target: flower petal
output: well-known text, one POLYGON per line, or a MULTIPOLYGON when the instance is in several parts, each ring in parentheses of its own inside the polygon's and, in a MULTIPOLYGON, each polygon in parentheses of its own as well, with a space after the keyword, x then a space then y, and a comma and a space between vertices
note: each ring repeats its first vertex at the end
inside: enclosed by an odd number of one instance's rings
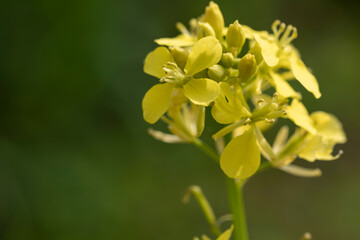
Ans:
POLYGON ((277 92, 283 97, 286 98, 291 98, 289 97, 298 98, 298 100, 301 96, 299 93, 295 92, 295 91, 285 79, 281 78, 281 76, 280 75, 273 72, 270 72, 270 75, 273 81, 273 83, 277 92))
POLYGON ((216 82, 212 80, 206 78, 196 79, 193 78, 187 83, 183 86, 185 96, 189 98, 192 102, 199 105, 208 106, 211 102, 215 100, 219 94, 219 84, 216 82))
POLYGON ((341 122, 333 115, 325 112, 319 111, 312 113, 310 116, 313 121, 314 121, 316 129, 317 129, 317 134, 322 136, 325 141, 333 141, 336 143, 344 143, 347 141, 341 122))
POLYGON ((144 120, 152 124, 159 120, 160 117, 168 110, 172 93, 174 89, 173 85, 169 83, 166 83, 162 84, 158 84, 149 89, 145 95, 142 102, 143 114, 144 120))
POLYGON ((226 83, 221 81, 220 86, 220 92, 218 98, 216 98, 214 105, 212 108, 211 112, 214 119, 218 122, 222 124, 227 124, 232 123, 240 119, 245 116, 241 102, 235 95, 235 93, 231 91, 230 86, 226 83))
POLYGON ((317 81, 313 74, 311 74, 305 65, 300 58, 296 57, 292 57, 290 60, 290 65, 293 73, 296 79, 309 91, 316 97, 314 98, 320 98, 321 94, 319 90, 319 86, 317 81))
POLYGON ((271 67, 275 66, 279 61, 279 58, 277 57, 277 53, 279 49, 277 45, 272 41, 269 41, 267 38, 266 40, 262 38, 259 34, 255 33, 253 33, 253 35, 256 41, 259 45, 260 46, 262 55, 266 64, 271 67))
POLYGON ((306 142, 301 149, 298 154, 299 157, 308 161, 313 162, 316 160, 334 160, 338 158, 339 158, 342 153, 342 151, 341 151, 336 155, 332 155, 333 149, 335 143, 331 141, 324 141, 324 139, 319 135, 316 135, 312 136, 308 136, 308 138, 306 142))
POLYGON ((287 117, 292 120, 295 124, 301 127, 312 134, 316 134, 316 128, 315 130, 314 124, 308 113, 308 112, 305 107, 301 102, 294 98, 291 104, 291 105, 287 107, 287 117))
POLYGON ((222 49, 221 45, 218 40, 214 37, 208 36, 197 41, 190 51, 186 65, 184 71, 189 75, 193 75, 219 62, 221 58, 222 53, 222 49))
POLYGON ((179 35, 173 38, 164 38, 156 39, 155 41, 158 45, 173 46, 182 47, 191 46, 195 43, 196 39, 197 38, 188 35, 182 34, 179 35))
POLYGON ((220 164, 222 169, 228 177, 233 178, 239 178, 244 179, 249 177, 255 173, 259 167, 260 163, 260 151, 256 141, 256 139, 253 128, 251 128, 242 135, 236 137, 231 140, 225 148, 221 156, 220 160, 220 164))
POLYGON ((144 66, 144 72, 150 75, 157 77, 157 78, 161 78, 165 76, 165 72, 162 68, 162 66, 168 62, 174 62, 174 60, 171 54, 167 48, 165 47, 157 47, 157 48, 149 53, 148 54, 145 59, 144 66))

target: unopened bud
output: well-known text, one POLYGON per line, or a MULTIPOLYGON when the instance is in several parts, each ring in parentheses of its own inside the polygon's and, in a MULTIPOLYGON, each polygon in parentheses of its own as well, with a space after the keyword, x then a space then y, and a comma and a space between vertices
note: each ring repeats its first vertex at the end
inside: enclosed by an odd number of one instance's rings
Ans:
POLYGON ((198 25, 200 29, 199 34, 199 38, 202 38, 207 36, 211 36, 215 37, 215 32, 211 25, 209 23, 205 22, 199 22, 199 24, 198 25))
POLYGON ((209 4, 210 5, 206 7, 203 21, 208 23, 211 25, 215 32, 217 38, 220 39, 221 39, 223 34, 222 33, 224 26, 224 19, 222 14, 217 4, 211 1, 209 4))
POLYGON ((252 42, 251 44, 249 53, 250 53, 255 56, 256 60, 257 63, 259 64, 263 59, 262 53, 261 52, 261 48, 257 42, 252 42))
POLYGON ((230 25, 227 32, 226 38, 228 50, 229 52, 233 53, 234 57, 235 55, 236 57, 241 50, 245 42, 245 35, 243 30, 241 26, 238 22, 237 20, 232 24, 230 24, 230 25))
POLYGON ((257 66, 256 60, 254 55, 251 54, 247 54, 240 60, 238 66, 239 72, 239 76, 242 81, 245 82, 256 72, 257 66))
POLYGON ((214 80, 218 82, 222 81, 226 76, 226 70, 220 65, 216 64, 210 67, 209 66, 208 73, 209 77, 214 80))
POLYGON ((222 53, 221 61, 222 65, 227 68, 229 68, 233 66, 235 61, 235 60, 232 54, 230 53, 224 53, 223 55, 222 53))
POLYGON ((169 49, 176 63, 179 67, 179 68, 184 69, 188 56, 188 51, 185 50, 179 47, 169 47, 169 49))

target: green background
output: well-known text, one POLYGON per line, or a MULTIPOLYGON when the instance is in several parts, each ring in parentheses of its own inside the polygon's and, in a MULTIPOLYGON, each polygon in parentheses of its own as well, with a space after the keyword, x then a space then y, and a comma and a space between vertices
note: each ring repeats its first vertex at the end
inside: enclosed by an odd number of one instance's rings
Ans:
MULTIPOLYGON (((177 35, 174 24, 178 21, 185 23, 202 13, 208 1, 122 1, 108 0, 48 1, 42 0, 22 1, 2 0, 0 6, 0 239, 68 240, 75 239, 93 240, 98 239, 190 239, 194 236, 209 232, 205 221, 194 199, 186 206, 180 201, 185 189, 192 184, 200 185, 212 204, 218 217, 229 212, 223 175, 215 164, 191 145, 168 145, 150 138, 146 132, 149 125, 142 120, 141 100, 148 88, 156 83, 156 79, 143 73, 142 66, 145 55, 156 46, 152 39, 177 35)), ((298 28, 299 38, 293 42, 299 49, 306 64, 311 67, 318 80, 324 97, 317 101, 299 85, 305 103, 310 111, 321 110, 333 113, 343 122, 349 142, 339 147, 346 153, 340 159, 332 162, 321 162, 309 166, 320 166, 324 172, 322 178, 312 179, 299 178, 274 170, 262 174, 250 181, 245 189, 245 196, 250 236, 254 240, 298 239, 305 231, 311 232, 316 240, 360 239, 360 186, 358 152, 360 137, 360 87, 359 68, 360 38, 359 4, 351 1, 320 0, 316 1, 259 0, 255 1, 219 1, 227 25, 235 20, 259 30, 270 30, 271 23, 277 18, 298 28)), ((214 129, 211 125, 204 131, 207 137, 214 129)))

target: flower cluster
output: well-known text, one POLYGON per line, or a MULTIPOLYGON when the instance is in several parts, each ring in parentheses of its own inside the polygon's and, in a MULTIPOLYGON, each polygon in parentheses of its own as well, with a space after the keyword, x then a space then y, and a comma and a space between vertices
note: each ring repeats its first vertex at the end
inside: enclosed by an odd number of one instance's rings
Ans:
POLYGON ((341 124, 335 116, 324 112, 309 113, 301 101, 301 96, 288 82, 293 80, 297 81, 316 98, 321 97, 317 80, 302 61, 299 52, 291 43, 297 36, 297 29, 290 25, 286 25, 277 20, 271 26, 272 32, 257 31, 236 21, 226 28, 222 14, 217 4, 210 2, 202 16, 191 20, 189 29, 178 22, 177 27, 181 33, 173 38, 162 38, 154 41, 160 46, 147 55, 144 64, 144 72, 159 79, 159 83, 155 85, 145 94, 142 104, 144 119, 153 125, 160 119, 169 125, 170 134, 151 129, 148 132, 157 139, 168 143, 183 142, 194 143, 202 133, 205 125, 205 108, 211 108, 211 116, 224 127, 213 135, 214 140, 222 142, 226 135, 231 134, 231 139, 221 151, 220 166, 228 177, 244 179, 248 178, 258 170, 261 162, 261 155, 273 166, 294 175, 309 177, 321 175, 320 169, 309 169, 293 165, 294 160, 298 157, 311 162, 318 160, 332 160, 338 158, 340 154, 332 155, 333 148, 337 143, 346 143, 346 137, 341 124), (262 133, 273 124, 280 118, 288 119, 298 127, 289 138, 289 128, 285 126, 281 127, 273 144, 269 143, 262 133))

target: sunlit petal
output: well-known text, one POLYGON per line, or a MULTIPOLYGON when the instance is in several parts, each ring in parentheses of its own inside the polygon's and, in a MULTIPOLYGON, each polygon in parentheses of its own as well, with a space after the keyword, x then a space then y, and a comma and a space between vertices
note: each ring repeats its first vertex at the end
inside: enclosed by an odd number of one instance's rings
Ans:
POLYGON ((144 120, 152 124, 159 120, 160 117, 168 110, 170 102, 172 92, 174 88, 173 84, 167 83, 163 83, 165 84, 158 84, 149 89, 145 95, 142 102, 143 114, 144 120))
POLYGON ((220 43, 215 37, 209 36, 198 40, 190 51, 186 65, 184 70, 187 74, 192 75, 201 71, 219 62, 221 58, 222 52, 222 48, 220 43))
POLYGON ((212 80, 204 78, 200 78, 202 79, 192 79, 187 83, 183 86, 185 96, 189 98, 192 102, 199 105, 208 106, 211 102, 215 100, 219 94, 220 89, 218 83, 212 80))
POLYGON ((316 128, 315 130, 314 124, 308 113, 307 109, 305 107, 301 102, 294 98, 291 104, 291 105, 286 108, 287 112, 287 117, 292 120, 295 124, 301 127, 312 134, 316 134, 316 128))
POLYGON ((221 156, 220 160, 220 164, 222 169, 228 177, 233 178, 239 178, 244 179, 249 177, 255 173, 259 167, 260 163, 260 151, 258 146, 256 142, 256 138, 252 127, 242 135, 236 137, 231 140, 225 148, 221 156))
POLYGON ((171 54, 167 48, 165 47, 157 47, 156 49, 149 53, 148 54, 145 59, 144 64, 144 72, 150 75, 157 77, 157 78, 161 78, 165 76, 165 72, 162 68, 162 66, 168 62, 173 62, 174 60, 171 54))

